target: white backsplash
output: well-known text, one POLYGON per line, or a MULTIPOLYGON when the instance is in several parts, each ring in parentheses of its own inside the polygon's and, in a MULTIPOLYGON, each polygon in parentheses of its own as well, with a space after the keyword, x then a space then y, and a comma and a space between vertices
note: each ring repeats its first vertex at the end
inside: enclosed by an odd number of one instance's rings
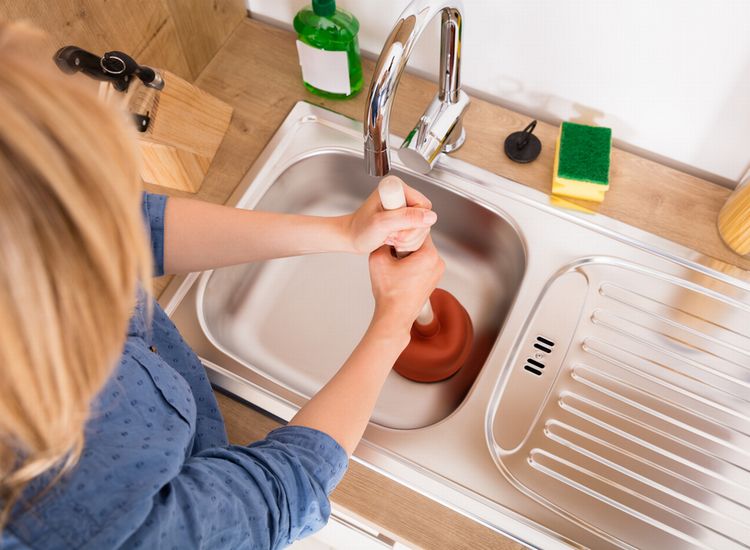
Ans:
MULTIPOLYGON (((612 126, 617 144, 648 154, 732 186, 750 166, 750 2, 743 0, 464 0, 465 18, 462 74, 464 85, 475 94, 550 122, 568 120, 612 126)), ((361 23, 360 42, 362 50, 376 55, 394 22, 408 0, 339 0, 339 6, 354 13, 361 23)), ((253 15, 289 26, 295 13, 309 0, 246 0, 253 15)), ((437 23, 416 48, 409 65, 416 71, 434 79, 439 53, 437 23)))

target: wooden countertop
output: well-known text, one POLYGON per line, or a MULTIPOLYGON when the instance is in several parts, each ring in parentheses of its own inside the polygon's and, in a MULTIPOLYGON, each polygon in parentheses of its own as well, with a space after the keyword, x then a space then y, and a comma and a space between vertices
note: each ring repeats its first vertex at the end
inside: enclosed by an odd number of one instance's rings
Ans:
MULTIPOLYGON (((293 34, 248 18, 240 23, 225 44, 195 82, 203 89, 234 106, 233 121, 196 198, 224 204, 295 103, 302 99, 361 120, 373 62, 364 60, 365 87, 357 97, 344 101, 326 100, 308 93, 302 85, 293 34)), ((730 190, 624 151, 613 148, 611 186, 602 205, 576 201, 580 205, 674 241, 740 269, 728 269, 743 278, 749 276, 750 258, 737 256, 721 242, 716 226, 716 217, 730 190)), ((519 548, 515 543, 478 524, 353 462, 350 471, 332 497, 335 503, 380 526, 386 534, 418 546, 454 548, 519 548)), ((549 194, 557 127, 540 122, 535 132, 544 145, 538 160, 525 166, 511 162, 501 150, 507 133, 524 128, 531 119, 474 97, 464 120, 467 136, 466 144, 453 156, 549 194)), ((395 101, 390 131, 405 136, 437 90, 435 84, 409 74, 403 75, 395 101)), ((232 442, 244 443, 261 437, 279 424, 251 408, 220 394, 219 398, 232 442)), ((169 279, 164 277, 154 282, 157 296, 169 279)), ((164 193, 166 189, 148 185, 150 190, 164 193)), ((167 194, 185 196, 190 194, 167 190, 167 194)))

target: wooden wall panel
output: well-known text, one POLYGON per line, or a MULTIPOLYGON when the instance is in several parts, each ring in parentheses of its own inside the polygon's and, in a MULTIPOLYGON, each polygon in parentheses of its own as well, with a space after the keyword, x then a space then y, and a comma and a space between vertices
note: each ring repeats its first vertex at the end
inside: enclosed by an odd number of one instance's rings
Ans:
POLYGON ((161 1, 153 2, 131 2, 127 0, 113 0, 107 3, 95 0, 60 0, 56 2, 19 0, 7 0, 0 4, 0 15, 10 20, 27 19, 51 34, 59 45, 72 41, 83 48, 94 50, 101 47, 104 41, 113 45, 112 49, 116 48, 136 52, 142 51, 148 41, 148 37, 154 35, 169 17, 169 13, 161 1))
POLYGON ((186 58, 190 69, 195 77, 200 74, 242 19, 248 16, 244 0, 165 0, 173 19, 186 58))
POLYGON ((159 30, 150 38, 141 52, 133 56, 139 63, 168 70, 192 83, 199 74, 192 72, 186 54, 180 45, 179 37, 174 22, 169 16, 159 30))
POLYGON ((12 20, 25 19, 49 33, 56 47, 73 44, 98 54, 108 50, 123 50, 141 63, 166 69, 190 81, 195 79, 246 14, 243 0, 56 0, 52 2, 43 0, 1 0, 0 5, 0 18, 12 20))

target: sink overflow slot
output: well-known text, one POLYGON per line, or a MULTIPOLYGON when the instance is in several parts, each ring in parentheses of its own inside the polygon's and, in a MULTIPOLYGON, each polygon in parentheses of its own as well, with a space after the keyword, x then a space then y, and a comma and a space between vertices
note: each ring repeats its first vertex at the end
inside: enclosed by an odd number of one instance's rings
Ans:
POLYGON ((524 367, 526 370, 535 374, 538 376, 542 374, 541 369, 545 368, 544 364, 532 358, 527 358, 527 363, 524 367))
MULTIPOLYGON (((546 368, 542 362, 538 360, 543 358, 542 354, 536 353, 535 358, 527 358, 524 369, 538 376, 542 375, 542 369, 546 368)), ((536 341, 533 345, 534 348, 548 354, 551 353, 555 343, 552 341, 542 336, 537 336, 536 341)))
POLYGON ((549 347, 550 348, 554 347, 555 343, 552 341, 542 336, 537 336, 536 341, 537 339, 537 342, 545 345, 549 347))

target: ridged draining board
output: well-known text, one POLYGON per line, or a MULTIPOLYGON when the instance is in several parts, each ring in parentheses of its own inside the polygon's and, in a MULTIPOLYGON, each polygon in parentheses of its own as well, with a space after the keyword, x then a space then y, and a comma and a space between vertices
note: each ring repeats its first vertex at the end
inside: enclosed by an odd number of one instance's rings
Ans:
POLYGON ((537 305, 511 366, 493 421, 494 450, 500 469, 518 488, 560 514, 619 546, 643 548, 750 548, 750 308, 746 295, 737 300, 720 294, 722 282, 691 271, 686 278, 671 276, 613 259, 584 260, 553 278, 537 305))

